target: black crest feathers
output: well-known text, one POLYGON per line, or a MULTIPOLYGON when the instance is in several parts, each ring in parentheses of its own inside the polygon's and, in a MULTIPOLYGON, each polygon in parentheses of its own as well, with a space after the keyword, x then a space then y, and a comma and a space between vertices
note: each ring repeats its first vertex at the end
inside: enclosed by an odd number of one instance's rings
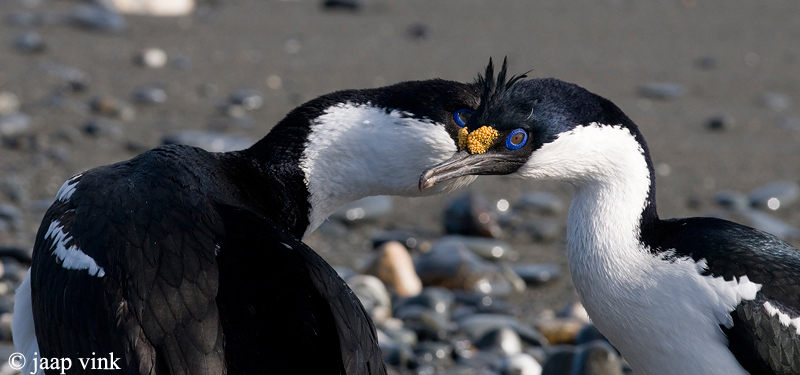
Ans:
POLYGON ((491 57, 486 68, 485 75, 479 75, 476 81, 477 84, 483 87, 483 91, 481 95, 481 103, 478 112, 483 108, 490 106, 502 96, 504 92, 511 88, 515 84, 519 81, 527 77, 527 72, 520 75, 514 75, 507 79, 507 57, 505 57, 499 73, 495 80, 493 62, 491 57))

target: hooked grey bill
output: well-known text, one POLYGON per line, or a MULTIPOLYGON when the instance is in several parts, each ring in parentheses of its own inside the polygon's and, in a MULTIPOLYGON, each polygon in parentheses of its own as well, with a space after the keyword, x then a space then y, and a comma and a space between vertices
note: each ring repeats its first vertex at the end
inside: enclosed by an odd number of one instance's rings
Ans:
POLYGON ((510 155, 506 153, 495 153, 491 152, 476 154, 472 154, 463 150, 458 152, 449 159, 427 170, 421 175, 419 183, 419 190, 422 191, 435 185, 442 182, 464 176, 471 175, 500 175, 509 174, 514 172, 527 161, 527 158, 520 157, 516 155, 510 155))

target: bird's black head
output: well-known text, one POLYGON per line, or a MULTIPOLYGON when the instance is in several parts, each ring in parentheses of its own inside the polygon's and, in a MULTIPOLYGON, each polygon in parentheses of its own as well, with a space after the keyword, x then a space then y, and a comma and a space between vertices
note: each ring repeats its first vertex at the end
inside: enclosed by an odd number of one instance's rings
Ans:
POLYGON ((516 172, 527 163, 535 152, 563 135, 581 127, 599 124, 610 127, 625 128, 644 146, 644 141, 629 118, 611 102, 576 85, 551 78, 522 80, 524 76, 516 76, 506 79, 506 62, 496 78, 493 77, 493 68, 490 61, 485 77, 478 78, 483 87, 482 102, 465 126, 459 133, 459 152, 450 160, 427 171, 420 180, 420 189, 424 189, 446 180, 469 174, 475 175, 508 174, 516 172))

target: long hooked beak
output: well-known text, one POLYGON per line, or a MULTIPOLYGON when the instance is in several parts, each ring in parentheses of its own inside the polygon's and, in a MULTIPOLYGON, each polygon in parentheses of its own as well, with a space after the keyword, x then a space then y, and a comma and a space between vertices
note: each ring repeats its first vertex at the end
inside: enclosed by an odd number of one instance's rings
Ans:
POLYGON ((515 172, 519 167, 525 163, 526 159, 521 159, 517 157, 503 153, 494 153, 490 152, 478 154, 472 154, 462 150, 446 161, 425 171, 420 177, 419 186, 419 190, 422 191, 442 182, 464 176, 471 175, 490 175, 507 174, 515 172))

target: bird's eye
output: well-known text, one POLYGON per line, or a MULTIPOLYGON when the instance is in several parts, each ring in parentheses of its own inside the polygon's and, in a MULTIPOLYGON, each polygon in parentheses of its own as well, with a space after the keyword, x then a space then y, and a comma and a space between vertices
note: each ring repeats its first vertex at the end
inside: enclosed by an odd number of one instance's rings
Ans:
POLYGON ((506 145, 507 149, 512 150, 516 150, 522 147, 526 144, 528 138, 528 134, 522 129, 519 128, 512 131, 508 136, 506 140, 506 145))
POLYGON ((460 127, 464 127, 469 119, 473 112, 472 110, 468 109, 461 109, 454 112, 453 118, 456 124, 460 127))

